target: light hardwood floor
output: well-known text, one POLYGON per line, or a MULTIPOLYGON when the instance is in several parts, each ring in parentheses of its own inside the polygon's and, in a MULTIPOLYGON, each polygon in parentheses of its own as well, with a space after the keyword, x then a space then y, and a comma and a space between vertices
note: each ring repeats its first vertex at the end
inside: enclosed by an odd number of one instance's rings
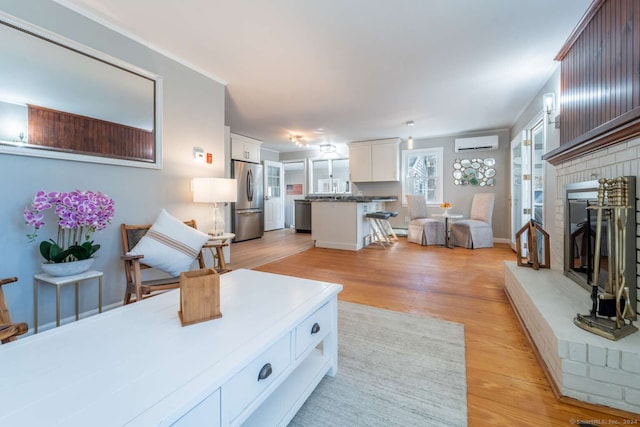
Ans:
POLYGON ((461 248, 450 249, 436 246, 421 246, 407 242, 405 237, 390 249, 366 248, 356 252, 314 248, 310 235, 296 233, 291 230, 266 232, 262 239, 231 244, 231 268, 252 268, 262 271, 340 283, 345 287, 338 299, 399 311, 429 316, 461 323, 465 325, 468 412, 469 426, 570 426, 582 421, 597 425, 623 423, 625 419, 640 423, 640 415, 615 411, 611 413, 571 405, 557 400, 516 317, 504 291, 503 260, 515 260, 515 255, 507 245, 498 245, 494 248, 473 250, 461 248))

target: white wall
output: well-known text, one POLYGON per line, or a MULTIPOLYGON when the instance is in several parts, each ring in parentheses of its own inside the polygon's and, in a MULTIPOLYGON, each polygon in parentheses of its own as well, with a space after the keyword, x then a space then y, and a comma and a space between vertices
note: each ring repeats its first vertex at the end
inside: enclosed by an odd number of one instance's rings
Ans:
MULTIPOLYGON (((197 176, 225 176, 224 112, 224 85, 193 71, 178 63, 48 0, 9 0, 2 3, 1 9, 5 12, 156 74, 163 77, 163 169, 157 170, 0 154, 0 164, 5 184, 0 187, 0 196, 3 202, 0 206, 0 255, 4 261, 0 264, 0 277, 17 276, 20 282, 4 287, 14 321, 27 321, 33 328, 33 275, 41 271, 37 244, 28 243, 25 235, 31 230, 23 223, 22 212, 37 190, 66 191, 75 189, 101 191, 115 199, 116 215, 109 227, 93 236, 95 241, 102 245, 93 268, 104 271, 104 305, 121 301, 124 295, 124 275, 121 259, 121 243, 119 225, 123 223, 151 223, 163 207, 181 219, 195 218, 201 230, 211 229, 211 207, 191 203, 190 178, 197 176), (213 165, 194 164, 192 147, 200 147, 213 154, 213 165)), ((55 315, 53 290, 43 287, 40 293, 40 324, 51 322, 55 315)), ((88 311, 97 308, 95 285, 85 285, 81 287, 80 311, 88 311)), ((62 291, 62 317, 71 316, 73 308, 73 287, 62 291)), ((53 219, 40 233, 40 238, 55 237, 56 228, 53 219)))

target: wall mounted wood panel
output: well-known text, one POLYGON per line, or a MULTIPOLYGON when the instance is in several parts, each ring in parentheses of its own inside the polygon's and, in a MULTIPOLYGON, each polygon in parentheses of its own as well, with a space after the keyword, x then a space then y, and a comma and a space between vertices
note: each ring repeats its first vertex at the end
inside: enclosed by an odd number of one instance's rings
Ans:
POLYGON ((596 0, 569 39, 556 58, 561 64, 560 146, 543 157, 554 165, 596 150, 640 135, 640 2, 636 0, 596 0))
POLYGON ((32 105, 28 105, 28 145, 46 149, 98 156, 149 162, 155 162, 154 137, 153 132, 141 129, 88 117, 45 108, 32 105))

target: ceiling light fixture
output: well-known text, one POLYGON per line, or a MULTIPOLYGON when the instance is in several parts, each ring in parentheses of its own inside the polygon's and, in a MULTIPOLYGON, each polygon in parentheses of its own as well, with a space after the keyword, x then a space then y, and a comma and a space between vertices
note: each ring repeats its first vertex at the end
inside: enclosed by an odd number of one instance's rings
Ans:
POLYGON ((304 138, 302 135, 291 135, 290 133, 289 138, 289 140, 295 143, 297 146, 302 147, 308 147, 309 145, 309 143, 301 140, 304 138))
MULTIPOLYGON (((411 131, 409 131, 409 136, 407 142, 407 148, 409 149, 413 149, 414 147, 414 141, 412 136, 411 135, 411 131)), ((413 127, 415 125, 414 121, 407 121, 406 124, 409 128, 413 127)))

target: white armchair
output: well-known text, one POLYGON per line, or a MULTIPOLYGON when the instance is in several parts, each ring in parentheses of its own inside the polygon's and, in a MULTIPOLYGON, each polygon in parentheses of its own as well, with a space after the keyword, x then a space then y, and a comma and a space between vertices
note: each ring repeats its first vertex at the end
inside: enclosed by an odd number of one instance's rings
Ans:
POLYGON ((407 200, 410 220, 408 226, 407 241, 423 245, 445 245, 445 235, 444 224, 440 221, 428 217, 426 199, 424 195, 406 195, 407 200))
POLYGON ((492 217, 495 199, 495 194, 491 193, 478 193, 473 196, 470 217, 468 220, 459 220, 451 224, 451 240, 454 245, 473 249, 489 247, 493 247, 492 217))

